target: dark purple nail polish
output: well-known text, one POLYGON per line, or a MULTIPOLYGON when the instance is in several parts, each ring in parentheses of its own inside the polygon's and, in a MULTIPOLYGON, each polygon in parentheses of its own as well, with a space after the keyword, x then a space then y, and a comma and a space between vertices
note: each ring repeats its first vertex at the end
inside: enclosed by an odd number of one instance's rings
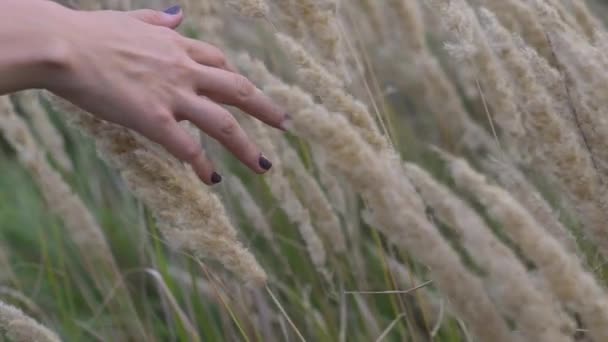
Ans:
POLYGON ((269 170, 272 166, 272 163, 266 158, 262 155, 260 155, 259 160, 259 164, 261 168, 265 170, 269 170))
POLYGON ((222 177, 217 172, 213 172, 211 176, 211 180, 213 184, 217 184, 221 182, 222 181, 222 177))
POLYGON ((163 12, 167 14, 174 15, 176 15, 180 13, 181 11, 181 6, 177 5, 170 7, 164 10, 163 12))

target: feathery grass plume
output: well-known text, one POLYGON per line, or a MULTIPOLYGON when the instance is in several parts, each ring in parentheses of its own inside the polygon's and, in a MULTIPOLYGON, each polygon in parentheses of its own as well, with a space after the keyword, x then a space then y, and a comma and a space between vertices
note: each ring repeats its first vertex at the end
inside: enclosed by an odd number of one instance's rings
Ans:
MULTIPOLYGON (((415 210, 417 193, 413 192, 397 166, 392 164, 387 160, 378 160, 378 155, 360 140, 354 130, 340 117, 333 117, 321 106, 311 106, 294 113, 293 125, 295 132, 311 141, 322 144, 338 170, 348 178, 351 185, 359 190, 372 210, 373 220, 384 233, 397 245, 403 246, 422 262, 433 269, 435 278, 444 292, 452 299, 457 311, 467 318, 471 327, 481 339, 498 340, 509 340, 506 327, 484 293, 478 280, 460 264, 458 258, 425 217, 422 211, 415 210), (475 298, 470 297, 471 291, 475 292, 475 298), (373 165, 368 162, 374 160, 373 165)), ((293 89, 274 87, 265 90, 276 98, 293 96, 293 89)))
POLYGON ((186 16, 184 20, 195 28, 200 36, 200 38, 217 46, 222 46, 222 41, 221 37, 224 27, 223 22, 220 16, 220 6, 217 1, 199 0, 186 0, 185 8, 187 8, 188 15, 186 16))
POLYGON ((265 0, 228 0, 224 2, 228 5, 228 6, 237 11, 240 15, 245 17, 260 18, 264 18, 268 17, 269 11, 268 5, 265 0))
POLYGON ((250 221, 253 228, 268 241, 273 241, 274 238, 271 226, 261 209, 257 204, 251 194, 243 183, 240 178, 230 175, 224 185, 228 188, 229 193, 236 198, 238 198, 239 204, 246 218, 250 221))
POLYGON ((40 102, 39 92, 33 90, 21 92, 17 96, 20 105, 24 112, 30 120, 34 130, 43 146, 62 169, 71 172, 73 171, 73 165, 71 160, 67 154, 65 148, 64 140, 61 134, 51 121, 48 114, 40 102))
POLYGON ((304 40, 308 38, 308 33, 303 22, 299 18, 297 12, 298 0, 280 0, 274 1, 270 0, 269 3, 271 10, 273 20, 282 31, 299 40, 304 40))
POLYGON ((60 175, 46 162, 44 154, 38 146, 29 130, 27 125, 15 112, 9 97, 0 97, 0 114, 2 118, 0 125, 3 135, 16 150, 21 163, 29 170, 40 187, 48 205, 65 221, 66 227, 70 232, 70 236, 79 247, 83 247, 90 255, 94 255, 93 259, 100 261, 107 261, 111 259, 111 255, 101 229, 97 224, 93 217, 84 204, 76 195, 72 193, 68 185, 62 180, 60 175))
MULTIPOLYGON (((383 2, 379 2, 374 0, 363 0, 354 2, 352 7, 349 2, 349 6, 341 6, 342 13, 348 12, 349 16, 353 18, 352 22, 358 24, 358 26, 365 22, 370 26, 364 27, 358 31, 361 36, 360 39, 363 41, 375 40, 382 46, 391 39, 391 35, 394 31, 394 29, 386 19, 386 7, 383 2)), ((293 36, 291 37, 298 38, 293 36)))
MULTIPOLYGON (((38 146, 26 123, 15 113, 14 108, 8 96, 0 97, 0 131, 16 151, 21 164, 27 169, 38 186, 47 205, 51 211, 61 218, 70 238, 78 249, 84 265, 93 279, 98 290, 103 293, 112 290, 117 291, 114 299, 111 303, 112 309, 122 312, 126 310, 136 318, 133 304, 130 300, 124 283, 102 230, 91 213, 78 195, 72 192, 70 187, 61 176, 47 161, 44 153, 38 146)), ((130 324, 131 333, 137 336, 145 336, 140 322, 135 318, 130 324)))
POLYGON ((599 31, 603 29, 603 25, 600 20, 593 15, 588 7, 584 1, 574 0, 565 0, 566 6, 569 8, 562 12, 570 13, 580 28, 581 33, 585 35, 587 39, 591 41, 595 41, 599 38, 598 35, 599 31))
MULTIPOLYGON (((346 64, 345 51, 341 37, 339 20, 337 16, 337 0, 300 0, 292 3, 290 12, 296 15, 297 20, 301 22, 301 26, 310 33, 306 36, 311 40, 307 50, 317 54, 318 58, 325 67, 330 70, 334 70, 334 74, 338 75, 344 80, 348 81, 350 76, 348 72, 346 64)), ((278 3, 283 2, 286 0, 274 0, 271 2, 278 3)), ((289 15, 289 12, 284 12, 283 15, 289 15)))
POLYGON ((503 138, 507 143, 506 148, 521 151, 520 140, 523 132, 521 113, 517 107, 517 102, 508 78, 499 61, 492 51, 482 32, 481 28, 471 7, 463 0, 429 0, 428 4, 439 13, 440 19, 446 30, 453 33, 452 42, 445 45, 450 55, 470 68, 474 68, 476 77, 493 110, 490 120, 495 121, 502 130, 503 138))
POLYGON ((415 52, 419 52, 427 49, 425 26, 423 21, 424 17, 417 0, 387 0, 387 7, 396 14, 400 19, 400 35, 404 35, 407 48, 415 52))
POLYGON ((159 146, 127 129, 111 123, 102 121, 61 99, 53 97, 51 102, 61 109, 75 127, 94 138, 99 154, 119 171, 130 189, 142 202, 148 206, 156 217, 159 229, 171 246, 188 251, 199 257, 214 259, 222 263, 225 267, 250 285, 263 286, 266 282, 266 275, 252 254, 246 250, 238 240, 236 232, 226 215, 222 204, 215 194, 201 184, 192 169, 171 156, 159 146))
POLYGON ((310 174, 298 155, 285 139, 281 137, 273 141, 277 146, 284 168, 293 174, 293 186, 299 188, 298 194, 302 203, 309 211, 312 216, 313 222, 325 239, 329 246, 336 252, 341 253, 346 251, 346 242, 341 227, 340 221, 324 193, 314 177, 310 174))
POLYGON ((390 0, 388 4, 389 9, 399 14, 400 30, 408 47, 408 51, 412 51, 412 58, 414 66, 408 65, 407 68, 416 70, 414 78, 417 86, 422 88, 422 99, 429 110, 437 116, 437 123, 446 143, 451 145, 454 141, 458 144, 462 144, 471 150, 476 151, 482 148, 497 153, 496 144, 488 133, 471 119, 464 106, 460 94, 441 66, 438 59, 430 50, 426 40, 426 29, 425 24, 422 20, 423 14, 417 0, 390 0), (437 101, 438 96, 443 101, 437 101))
MULTIPOLYGON (((581 29, 575 17, 572 12, 568 8, 567 9, 565 3, 570 0, 541 0, 545 3, 552 8, 562 21, 573 29, 578 30, 582 33, 581 29)), ((529 2, 533 1, 537 1, 535 0, 525 0, 529 2)))
MULTIPOLYGON (((563 119, 568 121, 575 125, 576 121, 572 112, 572 107, 567 84, 564 75, 556 68, 551 65, 548 60, 539 55, 536 50, 523 42, 520 37, 514 35, 513 39, 523 57, 530 66, 538 83, 544 86, 548 94, 552 99, 556 114, 560 115, 563 119)), ((553 55, 551 58, 554 59, 553 55)))
POLYGON ((295 62, 299 67, 297 71, 301 85, 308 91, 320 97, 328 110, 343 114, 349 119, 350 123, 356 127, 362 135, 366 141, 379 151, 383 151, 389 148, 388 140, 382 135, 377 126, 372 115, 368 110, 366 105, 354 98, 343 89, 340 81, 333 76, 330 72, 314 60, 313 56, 309 55, 304 48, 290 37, 279 33, 276 37, 281 46, 288 55, 294 58, 295 62))
POLYGON ((323 151, 317 148, 312 147, 312 153, 311 153, 313 161, 319 171, 318 178, 319 182, 324 189, 331 206, 339 213, 347 217, 347 200, 346 198, 347 194, 342 184, 336 175, 334 169, 330 167, 325 155, 323 151))
MULTIPOLYGON (((324 152, 312 146, 313 151, 312 156, 316 164, 320 170, 320 180, 327 192, 335 208, 341 213, 345 213, 347 205, 346 203, 345 192, 341 185, 334 175, 335 171, 328 164, 324 152)), ((243 53, 238 56, 236 62, 238 66, 243 68, 255 79, 261 84, 267 85, 279 85, 283 82, 277 78, 266 70, 266 68, 261 61, 252 59, 248 54, 243 53)))
MULTIPOLYGON (((531 341, 569 341, 563 330, 568 325, 565 321, 565 314, 552 304, 550 298, 537 291, 528 277, 526 269, 513 252, 499 240, 476 212, 444 186, 435 181, 426 171, 411 163, 406 163, 404 167, 407 175, 417 188, 423 199, 434 211, 438 218, 450 226, 457 234, 457 239, 485 272, 483 279, 486 285, 486 289, 497 305, 513 321, 524 336, 531 341)), ((572 329, 568 333, 573 334, 573 324, 569 324, 572 329)))
POLYGON ((577 257, 567 252, 552 236, 548 234, 524 207, 502 188, 489 184, 484 176, 478 173, 468 165, 466 161, 441 152, 442 157, 448 162, 450 172, 458 187, 471 193, 486 207, 490 215, 502 224, 504 232, 520 247, 522 251, 536 266, 539 272, 545 280, 546 285, 561 302, 567 308, 579 314, 584 326, 594 340, 603 341, 608 339, 608 298, 605 292, 596 282, 593 276, 584 270, 577 257))
POLYGON ((331 115, 325 107, 315 104, 312 98, 300 89, 282 84, 264 86, 265 91, 292 114, 291 127, 296 134, 317 145, 325 151, 331 164, 348 180, 349 184, 361 194, 370 208, 372 221, 376 223, 375 227, 379 229, 395 244, 405 249, 421 262, 430 267, 437 286, 450 300, 455 312, 461 315, 478 338, 485 341, 510 341, 511 337, 506 325, 485 293, 481 281, 466 269, 456 254, 424 215, 424 207, 411 185, 404 176, 401 166, 398 161, 376 153, 361 137, 343 116, 331 115))
POLYGON ((481 0, 480 3, 496 14, 502 24, 512 32, 516 32, 524 38, 527 44, 533 47, 541 56, 550 61, 552 60, 552 53, 551 48, 547 39, 545 30, 536 18, 536 14, 534 10, 529 4, 524 1, 518 0, 481 0))
POLYGON ((532 164, 542 170, 547 170, 556 177, 567 191, 584 224, 585 230, 604 255, 608 255, 608 236, 605 232, 605 224, 608 220, 606 201, 604 193, 605 187, 598 175, 598 169, 585 145, 577 137, 572 127, 558 115, 555 114, 551 98, 544 87, 538 83, 530 66, 514 44, 510 34, 500 25, 491 12, 483 9, 480 13, 489 39, 494 42, 498 54, 501 58, 505 67, 511 74, 514 85, 518 91, 520 107, 527 113, 524 117, 524 126, 528 134, 524 138, 532 156, 532 164))
POLYGON ((571 107, 569 111, 573 117, 572 121, 576 124, 597 167, 606 182, 608 175, 608 123, 603 117, 608 104, 606 97, 606 92, 608 88, 608 64, 603 61, 605 52, 591 45, 578 35, 572 32, 563 32, 551 36, 558 62, 565 75, 564 88, 567 87, 566 91, 571 107))
MULTIPOLYGON (((39 187, 44 198, 49 208, 63 220, 70 237, 81 251, 84 260, 92 270, 98 271, 92 273, 92 277, 102 269, 114 270, 113 258, 101 229, 88 209, 77 195, 73 193, 57 171, 52 168, 46 160, 44 152, 39 148, 27 125, 15 112, 9 97, 0 97, 0 130, 5 138, 15 149, 22 165, 28 170, 39 187)), ((101 291, 105 287, 99 284, 101 291)))
POLYGON ((19 307, 25 308, 25 312, 31 314, 33 318, 36 317, 47 317, 43 311, 38 304, 37 304, 31 299, 23 293, 18 290, 17 289, 0 285, 0 298, 6 299, 10 301, 9 303, 19 303, 19 307))
POLYGON ((575 236, 560 222, 557 214, 550 205, 536 189, 534 185, 528 181, 524 174, 513 165, 496 160, 484 159, 482 165, 485 172, 494 176, 498 182, 505 189, 531 213, 538 223, 550 234, 569 252, 575 255, 581 255, 575 236))
POLYGON ((300 234, 305 243, 309 256, 314 265, 320 273, 327 277, 328 274, 326 268, 326 252, 321 239, 313 227, 311 220, 311 216, 308 208, 304 207, 291 185, 288 178, 285 173, 285 167, 283 161, 270 136, 274 133, 267 129, 259 122, 248 118, 244 118, 241 123, 246 127, 248 132, 264 153, 266 157, 273 161, 273 167, 265 179, 266 183, 275 198, 279 201, 279 205, 287 215, 288 219, 297 226, 300 234))
POLYGON ((14 342, 57 342, 61 341, 59 337, 56 334, 26 315, 19 309, 0 301, 0 337, 3 336, 14 342))
POLYGON ((557 32, 574 30, 575 31, 581 31, 575 19, 571 16, 569 12, 565 10, 560 0, 527 0, 527 2, 535 11, 537 20, 543 27, 546 32, 557 32))

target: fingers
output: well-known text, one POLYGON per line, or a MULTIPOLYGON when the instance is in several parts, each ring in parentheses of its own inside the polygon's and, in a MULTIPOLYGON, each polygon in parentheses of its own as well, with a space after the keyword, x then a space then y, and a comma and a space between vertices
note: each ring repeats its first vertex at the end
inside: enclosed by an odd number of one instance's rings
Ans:
POLYGON ((183 19, 183 12, 179 6, 174 6, 169 8, 162 12, 148 9, 138 10, 132 11, 128 13, 131 16, 142 21, 152 25, 158 26, 162 26, 173 29, 177 28, 181 23, 183 19))
POLYGON ((187 99, 180 110, 180 117, 188 120, 198 127, 207 134, 218 141, 223 145, 234 155, 241 161, 256 173, 263 173, 270 169, 272 165, 261 153, 257 146, 248 138, 245 132, 240 126, 237 121, 226 109, 214 102, 205 98, 192 96, 194 97, 187 99))
POLYGON ((197 86, 199 93, 208 97, 217 102, 237 107, 267 124, 283 130, 283 124, 286 118, 286 114, 244 76, 221 69, 200 65, 197 86))
POLYGON ((152 134, 146 134, 150 139, 162 145, 167 151, 180 160, 189 163, 192 167, 194 171, 203 182, 208 185, 218 184, 221 180, 221 176, 216 172, 212 163, 207 157, 199 142, 190 135, 172 118, 156 127, 152 134))
POLYGON ((184 38, 187 51, 191 59, 200 64, 217 68, 223 69, 230 72, 236 72, 236 69, 228 62, 224 53, 218 48, 208 43, 188 38, 184 38))

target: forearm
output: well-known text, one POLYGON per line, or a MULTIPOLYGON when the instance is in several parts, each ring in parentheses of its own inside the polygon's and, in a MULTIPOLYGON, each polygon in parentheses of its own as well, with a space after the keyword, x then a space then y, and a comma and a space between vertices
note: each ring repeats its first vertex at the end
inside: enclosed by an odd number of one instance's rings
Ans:
POLYGON ((45 88, 54 74, 59 72, 66 67, 69 47, 64 36, 69 28, 69 21, 71 10, 47 0, 1 0, 3 9, 0 13, 0 95, 29 88, 45 88))

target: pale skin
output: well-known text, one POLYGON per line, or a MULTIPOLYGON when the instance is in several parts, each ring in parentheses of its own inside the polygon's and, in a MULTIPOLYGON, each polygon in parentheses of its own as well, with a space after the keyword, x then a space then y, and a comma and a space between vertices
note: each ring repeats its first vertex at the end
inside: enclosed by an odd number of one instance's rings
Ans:
POLYGON ((211 185, 221 181, 221 177, 197 140, 191 137, 177 122, 184 120, 190 121, 203 132, 221 143, 242 162, 257 173, 265 173, 272 165, 247 135, 224 105, 233 106, 278 129, 283 128, 287 115, 247 79, 230 66, 221 50, 209 44, 184 37, 174 30, 183 20, 183 9, 174 7, 165 11, 141 10, 129 12, 103 11, 84 12, 66 8, 47 0, 2 0, 3 9, 0 13, 0 95, 32 88, 45 89, 66 99, 102 119, 125 126, 164 146, 168 152, 190 165, 204 183, 211 185))

